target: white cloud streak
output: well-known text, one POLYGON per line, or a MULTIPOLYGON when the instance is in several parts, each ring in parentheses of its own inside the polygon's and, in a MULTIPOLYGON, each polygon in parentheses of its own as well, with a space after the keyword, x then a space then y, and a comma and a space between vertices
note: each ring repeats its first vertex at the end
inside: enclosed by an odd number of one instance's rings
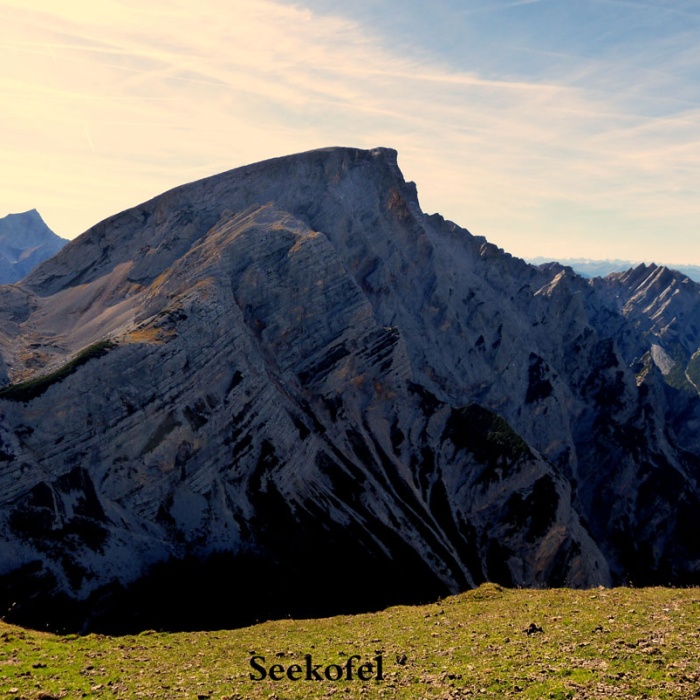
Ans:
POLYGON ((700 201, 693 190, 700 174, 699 110, 690 97, 684 102, 673 93, 653 107, 663 115, 654 117, 643 105, 653 97, 640 82, 624 91, 625 68, 585 64, 568 80, 530 81, 503 76, 500 80, 459 69, 419 52, 413 58, 392 50, 385 40, 348 18, 319 16, 302 7, 265 0, 152 1, 147 6, 134 0, 80 1, 0 0, 0 131, 3 135, 0 192, 0 214, 37 207, 59 233, 72 236, 106 216, 185 181, 264 158, 326 145, 389 146, 398 148, 406 176, 417 181, 425 209, 440 212, 518 254, 631 258, 629 247, 636 240, 635 257, 657 257, 654 234, 662 225, 680 236, 666 236, 666 258, 687 259, 687 238, 679 234, 698 220, 700 201), (576 214, 575 221, 562 220, 567 211, 576 214))

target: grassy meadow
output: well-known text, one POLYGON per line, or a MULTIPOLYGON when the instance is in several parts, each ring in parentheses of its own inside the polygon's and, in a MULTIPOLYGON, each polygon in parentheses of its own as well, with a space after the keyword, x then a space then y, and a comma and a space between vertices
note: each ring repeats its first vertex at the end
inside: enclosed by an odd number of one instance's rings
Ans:
POLYGON ((244 629, 189 633, 164 633, 150 630, 134 636, 59 636, 0 623, 0 698, 43 700, 70 698, 281 700, 297 698, 369 698, 434 699, 483 698, 700 698, 700 589, 507 590, 487 583, 475 590, 421 607, 393 607, 378 613, 313 620, 276 620, 244 629), (285 673, 290 666, 304 667, 304 655, 311 654, 314 665, 338 664, 346 668, 348 657, 355 655, 352 680, 305 680, 304 673, 293 668, 291 680, 285 673), (252 655, 264 657, 267 669, 277 663, 279 680, 250 680, 252 655), (376 658, 382 656, 383 679, 359 680, 356 667, 376 658))

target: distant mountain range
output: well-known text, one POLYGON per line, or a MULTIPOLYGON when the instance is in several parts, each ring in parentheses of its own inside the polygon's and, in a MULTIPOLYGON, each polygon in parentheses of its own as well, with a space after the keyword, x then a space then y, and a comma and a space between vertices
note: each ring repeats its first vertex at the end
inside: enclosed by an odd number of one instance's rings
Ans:
MULTIPOLYGON (((585 277, 603 277, 614 272, 623 272, 632 268, 639 266, 639 262, 616 260, 594 260, 583 258, 567 258, 556 260, 564 265, 569 266, 577 272, 585 277)), ((667 267, 677 270, 696 282, 700 282, 700 266, 690 265, 667 265, 667 267)), ((539 257, 527 258, 527 262, 538 265, 552 261, 553 259, 540 256, 539 257)))
POLYGON ((8 284, 16 282, 21 279, 40 263, 57 253, 68 241, 56 235, 45 223, 36 210, 31 210, 23 213, 8 215, 0 219, 0 284, 8 284))
POLYGON ((272 617, 327 615, 428 600, 491 580, 511 587, 700 584, 700 284, 668 268, 647 265, 589 281, 559 263, 532 266, 438 215, 423 214, 414 184, 403 180, 394 150, 330 148, 258 163, 180 187, 97 224, 15 285, 0 286, 0 616, 44 628, 114 631, 232 626, 272 617))

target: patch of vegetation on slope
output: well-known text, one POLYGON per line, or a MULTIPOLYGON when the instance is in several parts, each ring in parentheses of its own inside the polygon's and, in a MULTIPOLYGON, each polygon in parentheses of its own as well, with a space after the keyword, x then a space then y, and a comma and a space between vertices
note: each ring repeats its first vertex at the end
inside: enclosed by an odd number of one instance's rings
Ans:
POLYGON ((349 698, 443 699, 484 698, 557 699, 638 698, 676 699, 696 696, 700 687, 700 668, 697 661, 700 613, 700 590, 692 589, 510 590, 486 583, 477 589, 424 607, 393 607, 379 613, 314 620, 283 620, 230 631, 183 633, 144 632, 129 636, 61 636, 29 631, 0 622, 0 696, 16 698, 132 698, 236 700, 326 698, 336 694, 349 698), (350 656, 358 654, 364 662, 383 656, 383 680, 329 680, 251 679, 251 657, 265 657, 264 667, 304 665, 304 656, 310 653, 314 664, 346 664, 350 656))
POLYGON ((478 461, 484 464, 493 465, 504 462, 510 464, 521 458, 533 456, 530 448, 520 435, 499 415, 477 404, 472 404, 453 411, 448 421, 443 437, 449 438, 456 447, 472 452, 478 461))
POLYGON ((116 343, 110 340, 102 340, 83 349, 70 361, 51 373, 25 381, 3 387, 0 391, 0 399, 26 403, 42 395, 53 385, 60 382, 90 360, 101 357, 115 347, 116 343))
POLYGON ((700 348, 692 357, 686 368, 686 375, 690 382, 692 382, 699 395, 700 393, 700 348))
POLYGON ((696 394, 697 390, 688 379, 689 376, 688 371, 693 363, 685 354, 680 347, 676 347, 671 355, 674 363, 670 371, 664 377, 667 384, 676 389, 689 394, 696 394))

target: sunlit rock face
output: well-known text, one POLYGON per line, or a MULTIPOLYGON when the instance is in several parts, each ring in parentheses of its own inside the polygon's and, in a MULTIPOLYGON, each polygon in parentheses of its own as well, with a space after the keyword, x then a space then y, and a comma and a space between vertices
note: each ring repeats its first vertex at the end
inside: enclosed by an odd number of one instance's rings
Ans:
POLYGON ((36 210, 31 210, 20 214, 11 214, 0 218, 0 284, 10 284, 18 281, 27 274, 39 264, 58 252, 68 241, 58 236, 50 230, 36 210))
POLYGON ((627 354, 646 340, 608 295, 562 266, 533 267, 436 215, 422 213, 414 184, 403 181, 395 151, 331 148, 255 164, 178 188, 97 225, 15 286, 0 289, 0 557, 2 606, 12 620, 57 628, 123 630, 150 627, 210 627, 245 624, 273 616, 330 614, 433 599, 490 580, 513 586, 577 586, 699 582, 700 540, 696 535, 698 455, 680 445, 668 416, 673 395, 654 364, 640 379, 627 354))

